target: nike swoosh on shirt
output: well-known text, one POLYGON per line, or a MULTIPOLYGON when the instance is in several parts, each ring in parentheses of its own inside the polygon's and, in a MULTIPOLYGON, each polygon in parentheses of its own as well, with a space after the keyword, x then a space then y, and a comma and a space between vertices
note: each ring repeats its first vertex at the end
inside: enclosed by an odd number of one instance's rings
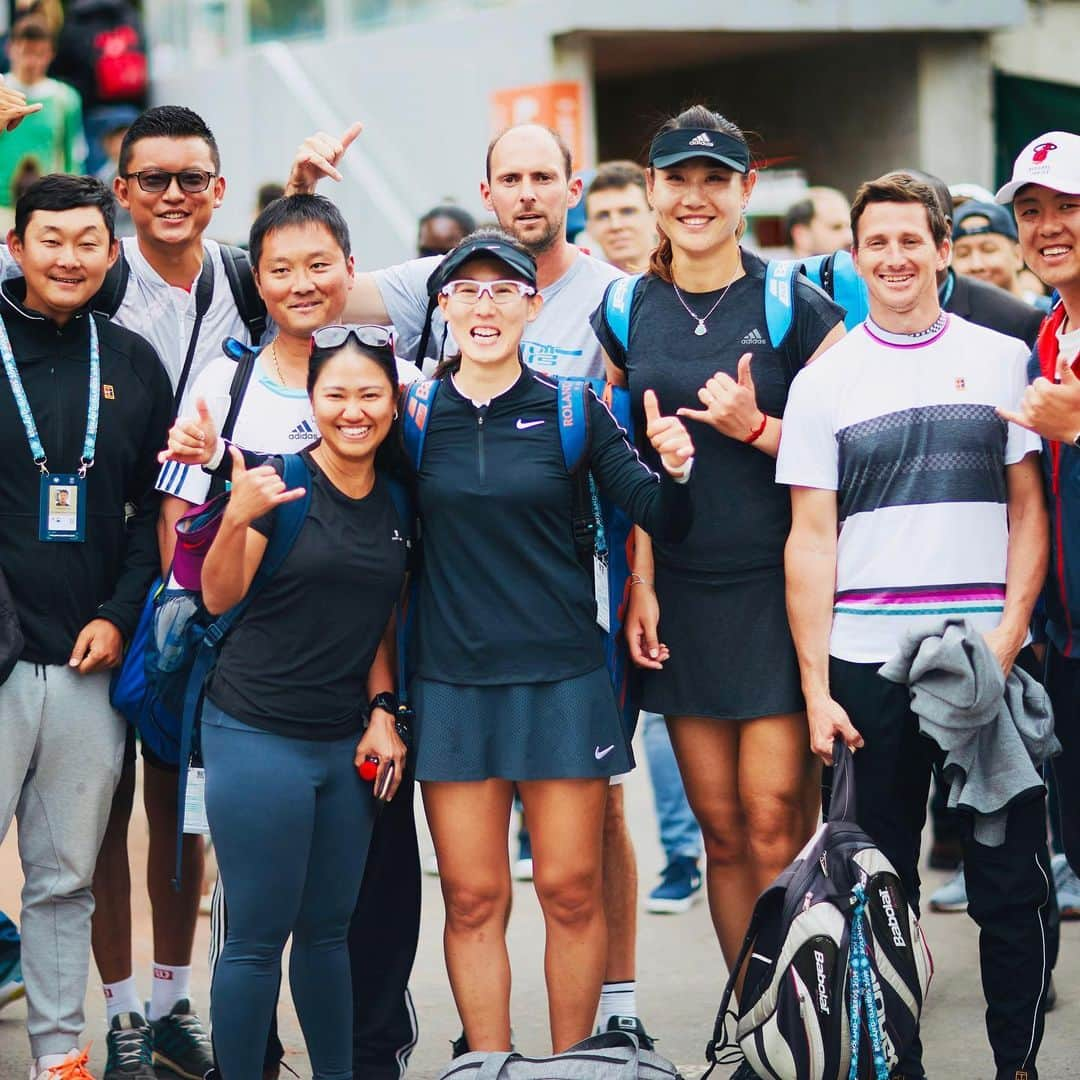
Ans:
POLYGON ((541 419, 528 421, 518 418, 516 422, 516 426, 518 430, 525 430, 544 424, 545 420, 541 419))
POLYGON ((607 756, 610 752, 614 750, 614 743, 603 750, 598 746, 595 747, 594 754, 596 760, 600 760, 607 756))

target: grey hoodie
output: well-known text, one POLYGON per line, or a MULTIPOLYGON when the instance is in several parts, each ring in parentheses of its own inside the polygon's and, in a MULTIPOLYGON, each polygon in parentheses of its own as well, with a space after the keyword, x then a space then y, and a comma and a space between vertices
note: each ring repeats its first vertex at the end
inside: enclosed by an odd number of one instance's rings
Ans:
POLYGON ((1043 687, 1023 670, 1014 667, 1007 680, 983 636, 965 619, 955 617, 943 620, 936 632, 906 634, 896 654, 879 669, 881 677, 909 687, 912 710, 919 719, 920 732, 932 739, 947 753, 942 771, 949 788, 948 806, 973 812, 975 841, 990 847, 1004 843, 1008 807, 1019 798, 1043 786, 1040 766, 1062 749, 1053 731, 1053 717, 1049 699, 1043 687))

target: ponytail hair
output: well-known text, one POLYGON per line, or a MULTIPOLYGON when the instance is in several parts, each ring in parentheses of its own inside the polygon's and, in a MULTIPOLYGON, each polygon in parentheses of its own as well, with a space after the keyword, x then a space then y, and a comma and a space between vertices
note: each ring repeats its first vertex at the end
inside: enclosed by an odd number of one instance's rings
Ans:
MULTIPOLYGON (((665 121, 654 134, 654 138, 669 131, 684 129, 699 129, 718 132, 738 140, 749 147, 746 135, 736 124, 704 105, 694 105, 665 121)), ((672 266, 673 253, 670 239, 664 232, 661 226, 656 224, 658 243, 650 256, 648 272, 669 284, 673 283, 672 266)), ((740 239, 745 229, 745 217, 736 230, 736 238, 740 239)), ((655 175, 653 167, 650 163, 648 170, 651 176, 655 175)))

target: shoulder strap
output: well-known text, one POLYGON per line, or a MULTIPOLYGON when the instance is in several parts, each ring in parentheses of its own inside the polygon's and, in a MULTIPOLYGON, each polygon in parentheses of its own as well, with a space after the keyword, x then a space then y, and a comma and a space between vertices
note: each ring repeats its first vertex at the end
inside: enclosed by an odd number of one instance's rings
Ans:
POLYGON ((92 311, 110 319, 114 317, 124 298, 130 275, 130 266, 126 258, 122 241, 119 245, 119 254, 112 267, 108 271, 100 288, 91 301, 92 311))
POLYGON ((767 329, 772 347, 778 350, 790 331, 794 318, 794 285, 801 266, 799 260, 775 260, 768 263, 766 268, 764 301, 767 329))
POLYGON ((582 378, 561 377, 557 379, 558 397, 559 434, 566 468, 571 475, 576 474, 588 457, 589 443, 589 421, 587 395, 588 382, 582 378))
MULTIPOLYGON (((422 370, 424 365, 426 350, 430 340, 432 331, 432 321, 434 313, 438 305, 438 294, 429 297, 422 330, 417 349, 413 361, 416 366, 422 370)), ((440 361, 445 347, 446 331, 444 326, 443 345, 438 352, 440 361)))
POLYGON ((637 285, 644 275, 639 273, 614 280, 606 289, 604 299, 604 315, 608 328, 624 349, 628 348, 630 332, 630 325, 633 297, 637 285))
MULTIPOLYGON (((237 363, 229 389, 230 405, 219 434, 220 438, 231 441, 260 349, 246 345, 231 336, 221 343, 224 354, 237 363)), ((223 476, 216 472, 212 475, 209 497, 213 497, 226 490, 227 482, 223 476)))
POLYGON ((219 435, 222 439, 231 440, 235 426, 254 367, 255 362, 260 350, 256 347, 245 345, 234 338, 226 338, 222 344, 224 354, 236 362, 236 370, 229 387, 230 405, 229 410, 223 422, 219 435))
POLYGON ((419 471, 427 427, 440 384, 438 379, 417 380, 408 386, 405 393, 404 410, 403 439, 405 450, 415 472, 419 471))
POLYGON ((856 270, 853 259, 849 252, 841 250, 829 257, 829 283, 825 290, 831 298, 845 310, 844 327, 849 331, 864 321, 869 315, 868 295, 865 283, 856 270))
POLYGON ((223 243, 219 245, 223 264, 237 310, 248 329, 251 343, 254 347, 259 345, 266 330, 267 316, 265 305, 258 293, 255 283, 249 256, 244 250, 236 246, 223 243))
POLYGON ((174 394, 174 412, 179 410, 190 374, 203 320, 210 306, 213 296, 215 272, 212 258, 208 252, 204 250, 202 269, 196 285, 196 297, 195 318, 188 344, 184 364, 174 394))

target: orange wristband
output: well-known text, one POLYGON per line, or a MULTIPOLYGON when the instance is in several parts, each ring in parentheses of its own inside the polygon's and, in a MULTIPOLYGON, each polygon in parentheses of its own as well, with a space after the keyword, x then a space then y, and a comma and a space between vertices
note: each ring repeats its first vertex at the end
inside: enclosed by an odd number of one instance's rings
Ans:
POLYGON ((743 440, 746 445, 754 443, 765 431, 768 421, 768 415, 762 412, 762 420, 759 426, 750 432, 749 436, 743 440))

